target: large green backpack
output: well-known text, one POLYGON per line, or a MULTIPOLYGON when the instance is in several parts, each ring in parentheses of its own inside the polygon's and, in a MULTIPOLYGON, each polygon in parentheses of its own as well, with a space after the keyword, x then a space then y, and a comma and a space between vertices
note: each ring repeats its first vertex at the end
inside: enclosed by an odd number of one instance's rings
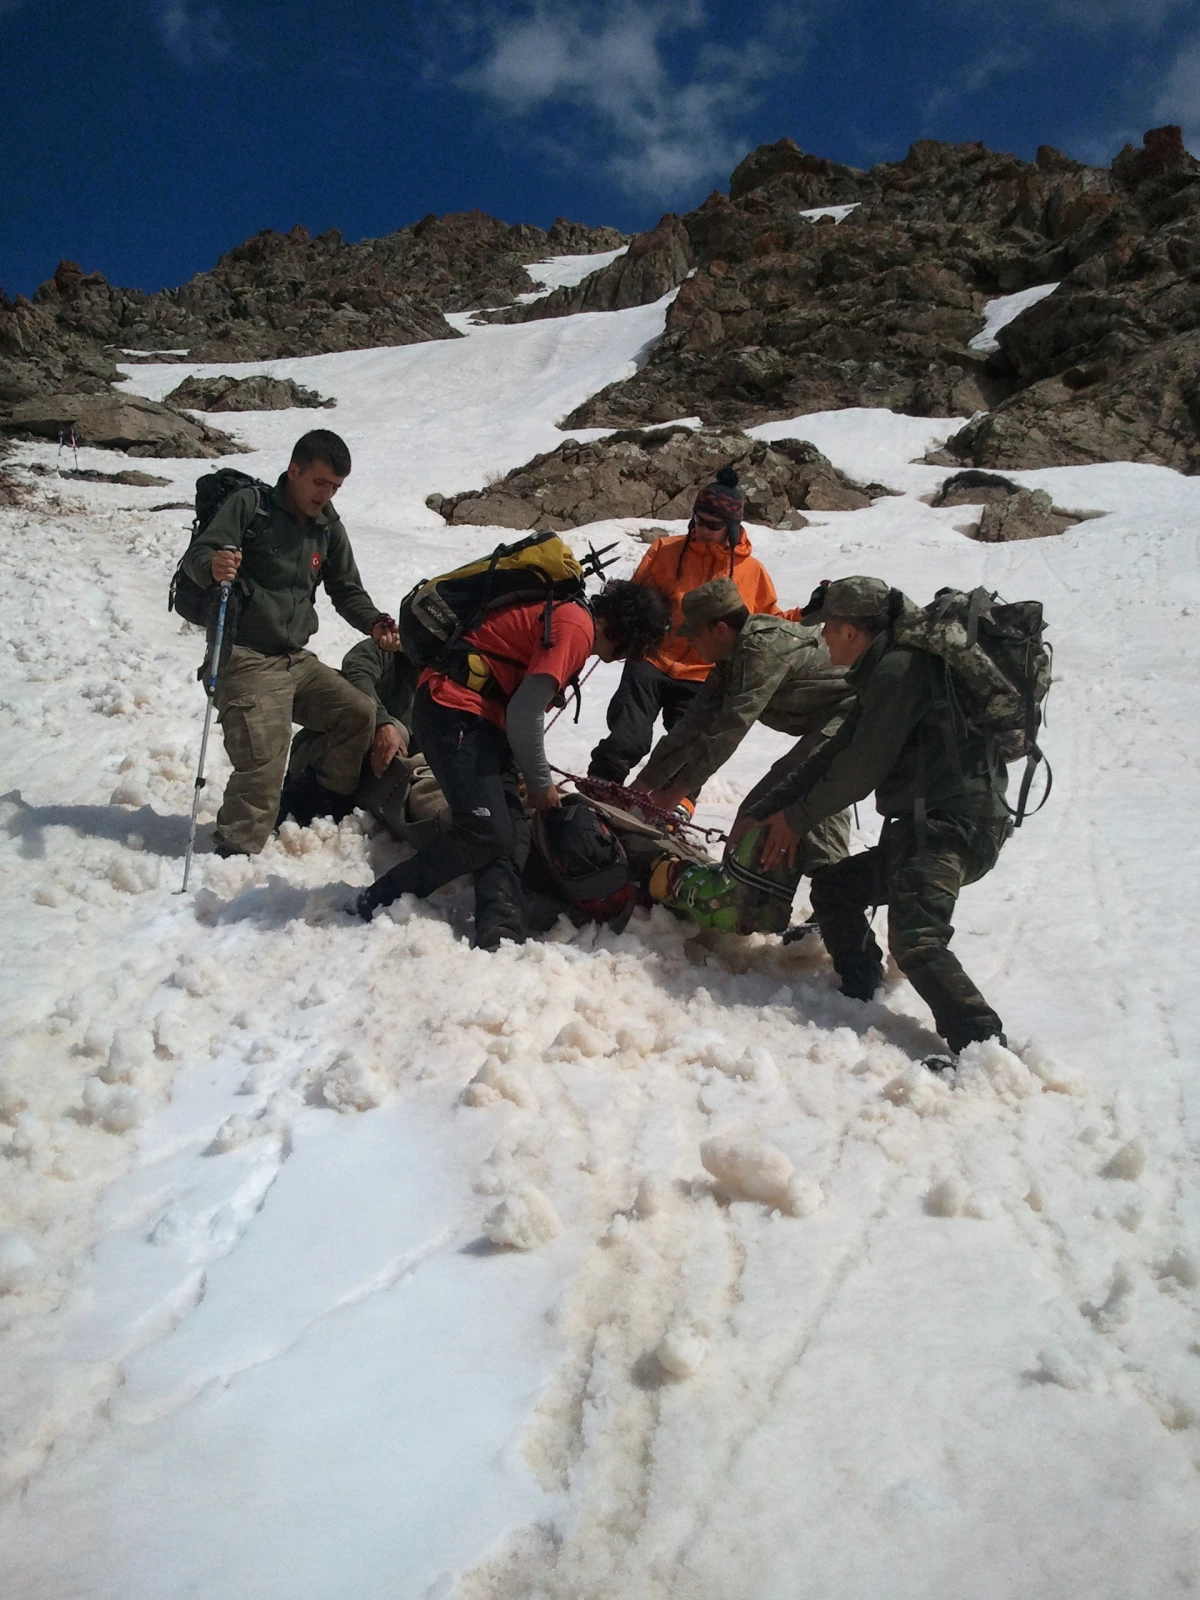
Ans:
POLYGON ((954 731, 982 734, 997 758, 1005 763, 1026 760, 1017 807, 1009 808, 1018 827, 1024 818, 1034 775, 1040 763, 1046 766, 1046 786, 1037 811, 1049 797, 1053 776, 1037 741, 1051 680, 1052 648, 1044 639, 1043 607, 1039 601, 998 602, 996 594, 981 587, 968 593, 944 588, 927 607, 897 609, 890 626, 894 643, 935 656, 945 663, 943 707, 954 731))

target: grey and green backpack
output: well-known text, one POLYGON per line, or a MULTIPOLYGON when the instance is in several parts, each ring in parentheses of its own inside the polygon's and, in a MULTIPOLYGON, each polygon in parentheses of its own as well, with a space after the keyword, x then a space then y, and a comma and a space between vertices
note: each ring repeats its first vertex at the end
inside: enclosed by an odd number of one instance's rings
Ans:
POLYGON ((1037 766, 1046 766, 1045 790, 1035 810, 1040 810, 1049 796, 1053 775, 1038 742, 1051 681, 1052 647, 1044 639, 1043 607, 1038 601, 1003 602, 982 586, 968 593, 944 587, 927 607, 899 609, 892 619, 891 632, 895 644, 938 657, 946 664, 944 706, 956 729, 983 735, 997 759, 1005 763, 1026 760, 1017 806, 1009 808, 1018 827, 1024 818, 1037 766))

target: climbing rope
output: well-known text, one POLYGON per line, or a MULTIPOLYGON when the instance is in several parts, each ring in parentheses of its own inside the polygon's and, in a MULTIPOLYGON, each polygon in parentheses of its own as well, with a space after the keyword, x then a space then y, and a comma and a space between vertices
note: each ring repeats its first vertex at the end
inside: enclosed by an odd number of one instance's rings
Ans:
POLYGON ((551 770, 559 777, 569 781, 584 796, 628 812, 634 816, 669 833, 681 835, 688 833, 696 834, 707 843, 726 842, 729 834, 717 828, 705 827, 651 801, 646 792, 630 788, 607 780, 577 775, 552 766, 551 770))

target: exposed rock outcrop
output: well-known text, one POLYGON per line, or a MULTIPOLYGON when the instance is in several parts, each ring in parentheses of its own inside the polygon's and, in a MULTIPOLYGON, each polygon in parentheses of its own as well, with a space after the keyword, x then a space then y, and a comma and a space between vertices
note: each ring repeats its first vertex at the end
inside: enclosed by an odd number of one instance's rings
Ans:
POLYGON ((324 398, 316 392, 293 381, 261 374, 243 378, 224 375, 210 378, 189 377, 166 396, 166 403, 178 408, 214 412, 257 411, 297 408, 329 408, 336 405, 336 400, 324 398))
POLYGON ((877 484, 859 485, 841 474, 813 444, 795 438, 764 443, 732 430, 675 428, 623 431, 589 445, 569 440, 484 489, 449 496, 431 495, 426 502, 450 523, 518 529, 551 528, 559 531, 610 518, 637 517, 688 518, 696 493, 723 466, 732 464, 739 473, 747 521, 791 530, 808 525, 804 512, 859 509, 891 491, 877 484))
POLYGON ((1192 475, 1200 471, 1200 332, 1199 328, 1171 337, 1115 366, 1115 370, 1092 381, 1081 383, 1078 370, 1037 380, 992 411, 976 417, 927 459, 939 464, 971 463, 977 466, 1011 470, 1123 460, 1161 464, 1192 475))
POLYGON ((1053 505, 1050 495, 1041 490, 1029 490, 1005 477, 979 470, 968 470, 952 475, 929 501, 934 507, 967 506, 981 508, 979 521, 957 525, 959 530, 982 542, 1004 542, 1059 535, 1068 528, 1103 513, 1090 511, 1072 511, 1053 505))
MULTIPOLYGON (((565 419, 565 427, 646 425, 697 414, 708 423, 738 425, 854 405, 883 406, 914 415, 986 415, 950 441, 945 461, 1010 468, 1113 459, 1149 460, 1200 471, 1200 388, 1196 380, 1200 314, 1200 167, 1171 128, 1150 131, 1140 149, 1126 148, 1108 170, 1085 166, 1043 145, 1032 164, 970 144, 915 143, 903 161, 860 171, 810 156, 786 139, 751 153, 733 175, 729 197, 717 193, 680 221, 690 240, 693 268, 669 311, 665 335, 636 375, 595 395, 565 419), (992 353, 972 348, 988 300, 1045 283, 1060 286, 1000 330, 992 353), (821 208, 853 206, 842 222, 802 215, 821 208)), ((529 314, 580 308, 576 300, 549 298, 529 314)))
POLYGON ((653 230, 634 237, 625 254, 571 288, 563 288, 512 313, 502 313, 495 320, 531 320, 586 311, 609 311, 653 302, 685 281, 694 261, 689 234, 677 216, 668 213, 653 230))
POLYGON ((166 458, 211 458, 241 452, 244 448, 227 435, 153 401, 130 395, 63 394, 26 402, 11 408, 0 422, 0 429, 10 434, 55 439, 73 433, 77 443, 122 450, 131 455, 166 458))
POLYGON ((93 469, 60 469, 57 476, 76 481, 110 483, 126 486, 145 487, 160 487, 170 485, 170 479, 133 469, 126 469, 111 473, 107 473, 93 469))

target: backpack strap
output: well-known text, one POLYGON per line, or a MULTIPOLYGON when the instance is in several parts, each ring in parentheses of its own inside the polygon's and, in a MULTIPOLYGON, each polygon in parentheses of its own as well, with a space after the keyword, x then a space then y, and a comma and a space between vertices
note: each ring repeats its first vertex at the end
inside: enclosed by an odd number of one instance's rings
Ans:
POLYGON ((1016 808, 1008 807, 1004 795, 1000 796, 1013 819, 1013 828, 1019 828, 1026 817, 1036 815, 1044 806, 1048 800, 1052 789, 1053 775, 1050 765, 1038 746, 1035 743, 1026 759, 1026 766, 1023 774, 1016 808), (1039 765, 1045 765, 1046 781, 1043 794, 1036 807, 1031 810, 1027 808, 1029 796, 1035 773, 1039 765))
MULTIPOLYGON (((577 671, 568 681, 560 692, 564 696, 568 693, 573 693, 575 701, 575 712, 572 723, 577 726, 581 717, 582 699, 580 675, 577 671)), ((564 710, 566 703, 565 697, 562 702, 564 710)))
POLYGON ((971 591, 966 626, 966 640, 968 648, 974 648, 977 642, 980 618, 995 597, 981 586, 971 591))
POLYGON ((263 486, 256 482, 252 486, 255 497, 255 510, 243 534, 243 543, 249 538, 254 538, 264 532, 271 518, 271 508, 266 499, 263 486))

